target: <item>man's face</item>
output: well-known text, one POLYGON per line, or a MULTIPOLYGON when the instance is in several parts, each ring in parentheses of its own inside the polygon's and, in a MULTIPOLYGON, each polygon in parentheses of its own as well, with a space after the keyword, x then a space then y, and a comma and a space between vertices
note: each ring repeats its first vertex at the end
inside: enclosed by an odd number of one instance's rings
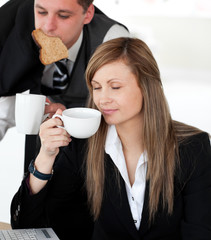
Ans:
POLYGON ((93 16, 94 12, 94 8, 92 3, 85 14, 82 6, 78 4, 77 0, 35 0, 34 8, 35 20, 35 28, 43 30, 44 33, 50 36, 55 36, 60 37, 64 44, 69 48, 76 42, 80 34, 84 24, 88 24, 91 20, 93 16))

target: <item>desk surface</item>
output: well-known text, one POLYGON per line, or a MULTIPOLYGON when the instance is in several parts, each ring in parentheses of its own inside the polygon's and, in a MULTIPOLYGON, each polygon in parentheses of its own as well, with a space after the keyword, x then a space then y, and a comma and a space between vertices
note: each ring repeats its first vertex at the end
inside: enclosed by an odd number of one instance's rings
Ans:
POLYGON ((11 225, 7 223, 1 222, 0 223, 0 229, 3 230, 11 229, 11 225))

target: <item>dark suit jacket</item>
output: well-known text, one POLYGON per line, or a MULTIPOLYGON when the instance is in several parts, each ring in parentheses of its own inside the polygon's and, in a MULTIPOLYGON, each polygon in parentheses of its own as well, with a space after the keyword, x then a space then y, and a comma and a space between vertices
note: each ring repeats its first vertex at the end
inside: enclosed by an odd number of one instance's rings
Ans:
POLYGON ((20 5, 21 4, 25 1, 28 1, 26 0, 11 0, 7 2, 2 6, 0 8, 0 23, 1 21, 0 28, 0 52, 10 32, 14 25, 17 11, 20 5))
POLYGON ((206 134, 201 134, 191 138, 180 146, 180 150, 181 166, 177 168, 175 175, 175 183, 174 206, 173 214, 169 216, 166 211, 162 211, 161 203, 154 221, 150 226, 149 219, 148 208, 149 186, 147 181, 141 224, 139 230, 137 230, 133 221, 129 206, 124 182, 120 176, 120 183, 121 187, 120 191, 115 180, 116 177, 115 167, 109 156, 106 160, 106 180, 103 203, 100 216, 95 226, 93 240, 169 240, 205 240, 211 239, 211 150, 209 138, 206 134))
MULTIPOLYGON (((145 198, 140 229, 136 229, 131 214, 124 183, 120 176, 120 190, 117 185, 116 180, 116 169, 110 157, 106 155, 105 163, 106 167, 106 178, 104 196, 101 212, 98 220, 95 225, 94 230, 93 240, 181 240, 211 240, 211 153, 210 142, 207 134, 203 133, 187 139, 180 147, 181 164, 177 169, 175 175, 174 211, 170 217, 160 206, 156 215, 153 223, 149 224, 148 209, 149 184, 146 185, 145 198)), ((25 180, 23 182, 19 190, 13 199, 11 207, 11 212, 12 226, 16 228, 31 227, 50 226, 54 229, 61 239, 69 239, 67 234, 69 230, 77 235, 77 239, 89 239, 90 233, 92 229, 92 224, 90 216, 86 207, 86 196, 83 189, 84 175, 82 170, 86 140, 73 139, 69 146, 64 148, 61 154, 57 159, 55 165, 53 178, 41 192, 36 195, 30 196, 25 180), (78 228, 78 221, 80 224, 78 228)))
MULTIPOLYGON (((33 0, 18 0, 17 2, 12 0, 10 8, 5 5, 6 10, 4 14, 9 14, 13 6, 14 12, 11 12, 15 15, 15 21, 10 30, 9 28, 11 23, 6 25, 4 31, 3 36, 5 36, 6 40, 1 51, 0 58, 0 96, 7 96, 14 95, 19 92, 22 92, 29 89, 33 93, 40 93, 41 81, 42 74, 44 67, 39 59, 39 51, 31 36, 31 33, 34 29, 34 11, 33 0), (19 2, 19 6, 14 7, 15 2, 17 5, 19 2)), ((11 16, 12 20, 14 16, 11 16)))
POLYGON ((72 143, 61 152, 61 156, 58 157, 55 163, 53 177, 43 189, 36 195, 31 195, 27 186, 28 173, 25 177, 18 191, 13 198, 11 205, 11 222, 12 228, 29 228, 52 227, 61 240, 67 240, 72 238, 69 236, 77 236, 77 240, 91 239, 93 228, 93 221, 87 206, 87 201, 86 192, 84 188, 84 170, 83 166, 84 146, 87 140, 81 140, 73 139, 72 143))

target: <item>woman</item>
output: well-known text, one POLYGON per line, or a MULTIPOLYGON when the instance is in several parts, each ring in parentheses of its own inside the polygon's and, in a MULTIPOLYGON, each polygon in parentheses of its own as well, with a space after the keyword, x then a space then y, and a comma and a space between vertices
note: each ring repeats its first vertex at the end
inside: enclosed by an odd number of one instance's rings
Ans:
POLYGON ((94 234, 94 239, 197 239, 211 239, 211 159, 209 137, 198 129, 172 120, 163 91, 157 64, 146 44, 140 40, 134 39, 120 38, 109 42, 99 47, 90 61, 86 73, 87 84, 90 92, 90 106, 97 108, 102 112, 104 119, 99 130, 95 136, 89 139, 89 147, 87 163, 87 188, 89 201, 96 223, 94 234))
MULTIPOLYGON (((86 185, 89 204, 95 223, 92 239, 96 240, 103 239, 113 240, 150 239, 178 239, 211 239, 211 152, 208 134, 198 129, 172 120, 163 91, 158 66, 151 52, 144 42, 138 39, 128 38, 118 38, 102 44, 96 51, 89 62, 86 73, 86 77, 90 95, 88 106, 101 110, 103 118, 98 132, 88 140, 88 146, 85 140, 71 139, 64 129, 54 127, 63 123, 58 119, 51 119, 42 124, 40 132, 42 146, 34 164, 41 173, 50 174, 54 167, 54 173, 50 181, 43 181, 30 174, 29 179, 29 187, 33 196, 39 196, 40 192, 47 191, 49 195, 45 198, 45 202, 53 202, 56 209, 59 202, 51 200, 55 194, 55 188, 64 199, 75 192, 65 182, 74 183, 75 191, 83 186, 77 182, 84 182, 84 174, 80 174, 82 165, 86 167, 86 185), (59 151, 59 147, 68 145, 59 156, 55 159, 59 151), (62 182, 63 174, 67 178, 62 182), (81 159, 85 160, 83 165, 81 159)), ((24 220, 25 212, 30 212, 30 207, 26 204, 19 212, 24 220)), ((34 201, 34 209, 49 209, 45 206, 39 205, 34 201)), ((27 198, 20 194, 22 203, 27 198)), ((18 205, 14 200, 13 207, 18 205)), ((61 109, 56 112, 61 115, 61 109)))

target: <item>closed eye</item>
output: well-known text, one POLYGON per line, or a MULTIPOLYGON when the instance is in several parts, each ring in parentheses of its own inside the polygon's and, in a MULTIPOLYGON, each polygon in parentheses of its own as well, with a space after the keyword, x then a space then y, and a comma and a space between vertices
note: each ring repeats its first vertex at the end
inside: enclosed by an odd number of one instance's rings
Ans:
POLYGON ((101 88, 101 85, 98 83, 92 80, 91 82, 92 88, 93 90, 97 90, 101 88))
POLYGON ((58 16, 63 19, 67 19, 71 16, 67 15, 69 16, 66 15, 63 15, 59 14, 58 16))
POLYGON ((120 87, 113 87, 111 88, 115 90, 120 89, 120 87))
POLYGON ((74 14, 72 11, 66 10, 59 10, 58 12, 58 16, 63 19, 67 19, 75 15, 74 14))
POLYGON ((93 90, 99 90, 101 88, 99 87, 93 87, 93 90))
POLYGON ((41 15, 47 15, 47 12, 45 11, 38 11, 38 14, 41 15))

